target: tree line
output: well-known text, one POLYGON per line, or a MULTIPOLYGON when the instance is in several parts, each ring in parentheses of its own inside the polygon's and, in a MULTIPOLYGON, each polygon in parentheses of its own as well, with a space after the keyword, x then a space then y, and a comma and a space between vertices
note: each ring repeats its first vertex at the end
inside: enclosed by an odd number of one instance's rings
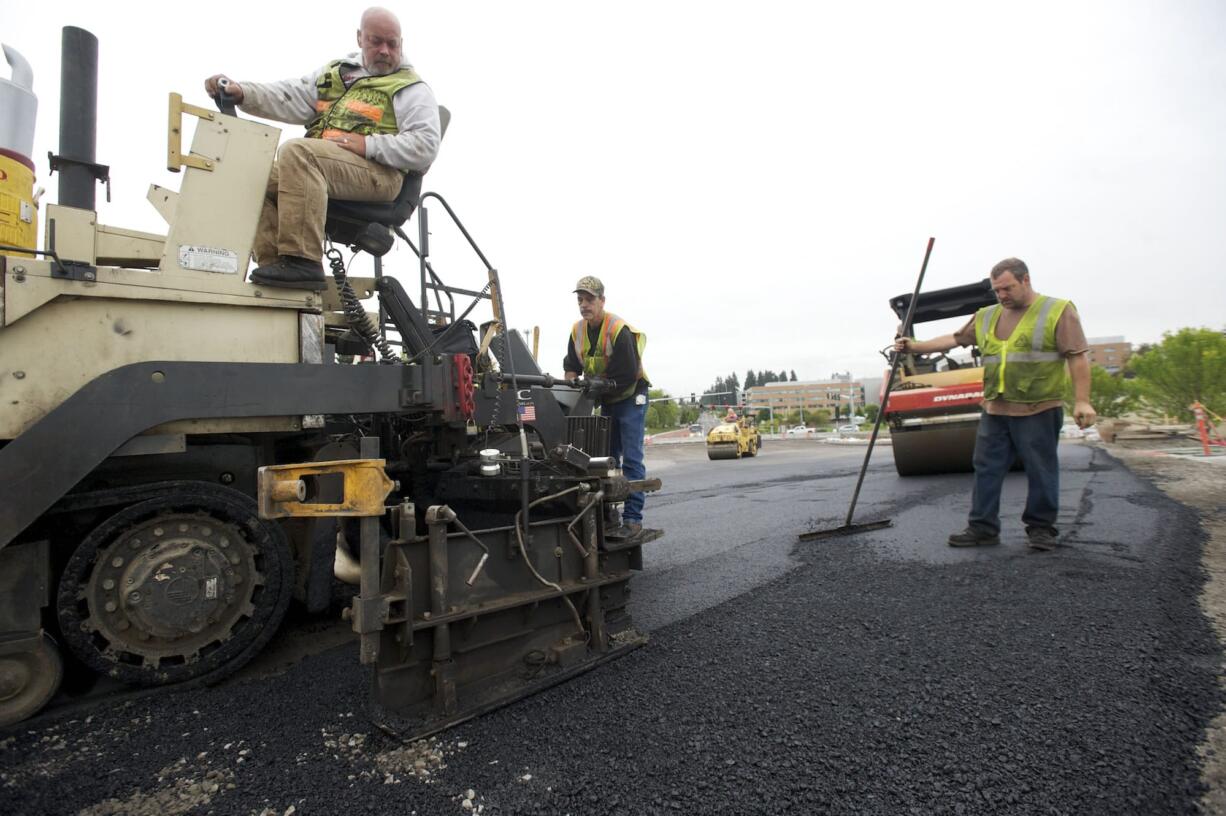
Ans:
POLYGON ((770 369, 760 370, 749 369, 746 374, 743 383, 735 371, 727 376, 719 376, 712 385, 705 389, 699 403, 703 406, 738 404, 744 402, 744 391, 754 387, 776 382, 797 382, 798 378, 795 370, 776 372, 770 369))
POLYGON ((704 406, 739 404, 741 395, 741 385, 738 375, 734 372, 726 377, 717 377, 714 383, 705 390, 699 401, 699 405, 704 406))
POLYGON ((745 388, 748 389, 756 386, 760 386, 776 382, 797 382, 798 378, 794 369, 788 372, 782 370, 778 373, 768 369, 766 370, 749 370, 746 375, 745 380, 745 388))
MULTIPOLYGON (((1113 418, 1132 413, 1162 414, 1186 422, 1193 421, 1192 402, 1198 402, 1219 415, 1226 414, 1226 332, 1202 328, 1186 328, 1164 334, 1161 343, 1141 344, 1119 373, 1112 374, 1102 367, 1094 366, 1091 371, 1091 403, 1100 417, 1113 418)), ((1071 384, 1065 401, 1072 406, 1071 384)))
POLYGON ((799 381, 795 371, 751 370, 746 373, 743 386, 739 376, 734 372, 726 376, 718 376, 712 384, 703 391, 702 395, 691 394, 688 399, 683 396, 675 399, 661 389, 652 389, 649 393, 649 404, 646 423, 649 428, 669 428, 694 424, 704 410, 713 410, 726 405, 743 405, 745 400, 744 393, 748 388, 773 382, 799 381))

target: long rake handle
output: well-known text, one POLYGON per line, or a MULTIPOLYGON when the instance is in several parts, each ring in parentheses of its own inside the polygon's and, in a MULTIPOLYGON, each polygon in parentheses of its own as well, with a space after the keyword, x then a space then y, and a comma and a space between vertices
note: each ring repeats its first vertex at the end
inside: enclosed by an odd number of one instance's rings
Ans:
MULTIPOLYGON (((890 370, 881 405, 878 411, 864 459, 860 470, 844 525, 850 527, 864 479, 886 409, 889 396, 896 378, 900 354, 896 351, 891 351, 890 370)), ((902 328, 902 336, 907 337, 909 334, 920 291, 935 239, 930 236, 921 268, 902 328)))

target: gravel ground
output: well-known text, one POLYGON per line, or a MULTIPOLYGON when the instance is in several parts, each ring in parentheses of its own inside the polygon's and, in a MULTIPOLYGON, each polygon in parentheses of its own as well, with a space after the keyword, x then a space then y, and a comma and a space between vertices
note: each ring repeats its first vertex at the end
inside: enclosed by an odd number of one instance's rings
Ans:
MULTIPOLYGON (((0 741, 0 813, 162 814, 465 813, 535 814, 750 813, 1152 814, 1196 812, 1204 790, 1197 746, 1220 707, 1218 641, 1197 600, 1206 576, 1199 563, 1204 533, 1196 516, 1097 450, 1077 461, 1086 485, 1067 544, 1054 553, 1030 554, 1014 540, 960 561, 906 556, 893 541, 855 538, 795 547, 796 568, 746 593, 657 630, 647 646, 593 673, 448 732, 432 744, 406 747, 379 738, 362 716, 361 677, 352 646, 308 658, 280 676, 229 684, 202 692, 137 700, 82 720, 47 720, 0 741)), ((937 500, 920 488, 893 509, 903 515, 937 500)), ((767 546, 795 536, 796 530, 781 530, 767 546)), ((944 547, 930 530, 922 546, 944 547)))

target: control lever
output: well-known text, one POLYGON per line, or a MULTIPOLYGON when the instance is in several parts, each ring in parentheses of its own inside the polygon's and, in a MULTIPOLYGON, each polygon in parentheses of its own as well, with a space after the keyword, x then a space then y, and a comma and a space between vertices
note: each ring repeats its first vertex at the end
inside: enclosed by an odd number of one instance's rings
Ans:
POLYGON ((217 80, 218 92, 213 98, 220 112, 227 115, 233 116, 237 116, 236 105, 237 101, 234 96, 230 95, 227 90, 232 81, 227 78, 223 77, 217 80))
POLYGON ((590 376, 583 379, 583 385, 590 396, 595 397, 610 393, 614 390, 615 386, 614 381, 600 377, 590 376))

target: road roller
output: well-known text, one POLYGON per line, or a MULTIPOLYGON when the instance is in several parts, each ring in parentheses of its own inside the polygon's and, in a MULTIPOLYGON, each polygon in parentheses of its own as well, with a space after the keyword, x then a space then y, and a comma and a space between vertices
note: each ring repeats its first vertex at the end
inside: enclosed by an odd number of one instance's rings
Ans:
MULTIPOLYGON (((971 472, 975 439, 983 398, 983 370, 979 349, 972 348, 970 362, 960 362, 942 353, 903 355, 893 393, 882 396, 884 419, 889 424, 895 467, 900 476, 971 472)), ((949 318, 972 315, 979 309, 997 303, 989 278, 979 282, 920 294, 912 325, 949 318)), ((907 293, 890 299, 890 307, 900 320, 904 320, 913 295, 907 293)))
POLYGON ((743 416, 735 420, 725 421, 710 430, 706 438, 707 455, 710 460, 723 460, 757 456, 761 446, 761 438, 753 418, 748 416, 743 416))
POLYGON ((332 276, 320 289, 267 288, 246 280, 247 266, 281 131, 237 114, 223 97, 213 109, 169 94, 166 166, 182 178, 178 191, 152 184, 146 197, 166 222, 164 232, 148 233, 101 224, 93 195, 110 170, 93 159, 98 42, 88 31, 64 29, 58 203, 44 207, 45 240, 35 247, 28 157, 33 127, 28 71, 21 62, 12 83, 0 86, 0 124, 26 123, 1 149, 5 230, 0 245, 0 727, 34 715, 55 695, 65 670, 143 687, 218 681, 252 658, 274 634, 292 601, 313 612, 330 608, 336 578, 359 584, 346 610, 368 670, 371 710, 381 726, 411 739, 438 730, 623 654, 644 642, 627 613, 628 581, 642 566, 641 549, 659 530, 617 542, 606 538, 606 521, 631 492, 659 490, 659 480, 628 480, 610 455, 610 420, 595 412, 591 383, 555 378, 540 368, 521 334, 507 329, 504 285, 450 204, 410 172, 394 202, 328 202, 325 257, 332 276), (466 243, 485 271, 476 282, 450 285, 430 258, 430 235, 442 227, 466 243), (384 255, 397 242, 417 256, 400 275, 384 267, 384 255), (350 263, 362 253, 374 276, 349 275, 350 263), (467 318, 476 306, 493 316, 478 327, 467 318))

